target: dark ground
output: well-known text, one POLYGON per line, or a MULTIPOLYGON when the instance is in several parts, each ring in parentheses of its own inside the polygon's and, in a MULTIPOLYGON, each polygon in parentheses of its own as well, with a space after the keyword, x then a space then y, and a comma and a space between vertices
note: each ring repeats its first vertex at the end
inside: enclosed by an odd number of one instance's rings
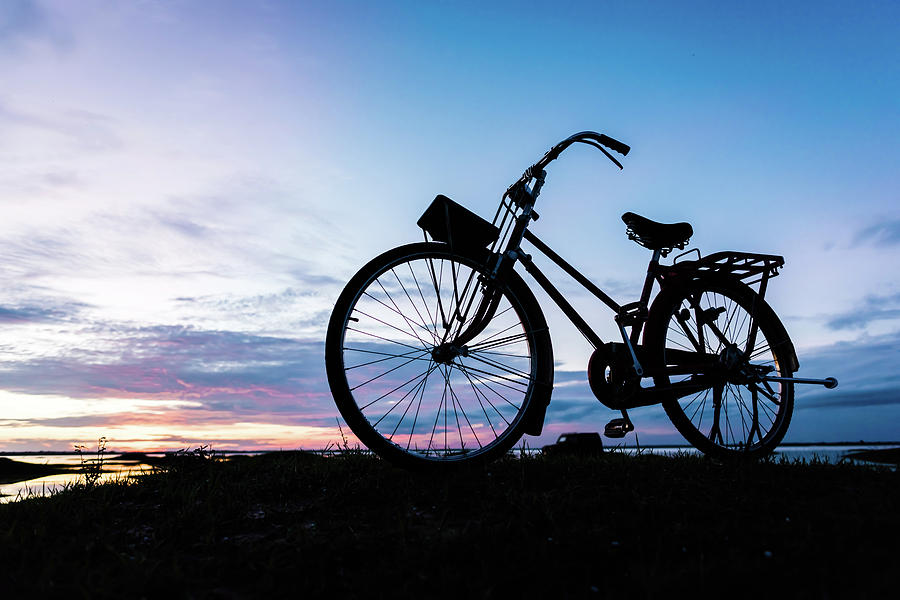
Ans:
POLYGON ((503 460, 484 467, 441 476, 401 471, 371 456, 356 454, 327 458, 301 453, 279 453, 219 462, 197 457, 169 465, 138 483, 75 487, 58 495, 0 506, 0 587, 6 596, 120 598, 369 597, 576 597, 655 598, 664 596, 845 598, 895 597, 897 583, 900 489, 897 470, 851 465, 783 463, 722 464, 699 457, 628 456, 614 452, 598 457, 539 457, 503 460))

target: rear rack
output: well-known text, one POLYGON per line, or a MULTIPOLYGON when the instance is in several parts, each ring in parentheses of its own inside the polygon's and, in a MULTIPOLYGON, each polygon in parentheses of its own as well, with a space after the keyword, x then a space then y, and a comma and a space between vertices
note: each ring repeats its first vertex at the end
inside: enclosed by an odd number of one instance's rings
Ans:
POLYGON ((741 280, 752 278, 747 284, 751 285, 778 275, 778 270, 785 265, 783 256, 729 251, 723 251, 711 254, 696 260, 677 262, 685 253, 675 258, 675 264, 664 268, 668 271, 678 273, 695 272, 699 275, 712 272, 727 273, 741 280))

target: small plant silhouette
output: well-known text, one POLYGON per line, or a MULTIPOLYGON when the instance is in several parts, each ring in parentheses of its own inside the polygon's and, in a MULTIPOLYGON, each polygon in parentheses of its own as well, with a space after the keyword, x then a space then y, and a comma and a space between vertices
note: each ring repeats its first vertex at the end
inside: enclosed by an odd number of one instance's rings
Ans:
POLYGON ((214 461, 218 459, 218 455, 216 451, 212 450, 211 445, 200 445, 192 450, 186 448, 175 451, 172 455, 173 457, 180 458, 188 457, 193 460, 198 461, 214 461))
POLYGON ((172 471, 192 471, 196 469, 202 469, 220 461, 222 457, 220 452, 214 451, 209 444, 199 446, 193 449, 185 448, 172 452, 166 453, 166 458, 165 469, 172 471))
POLYGON ((341 439, 341 443, 339 445, 332 442, 328 443, 321 453, 324 455, 340 455, 344 456, 351 455, 360 455, 364 453, 358 442, 352 447, 342 428, 340 419, 335 418, 341 439))
POLYGON ((107 445, 108 439, 104 436, 98 439, 96 452, 94 458, 87 458, 87 446, 80 444, 75 444, 74 447, 80 458, 80 476, 84 478, 84 486, 90 488, 97 484, 102 476, 103 470, 104 456, 107 449, 107 445))

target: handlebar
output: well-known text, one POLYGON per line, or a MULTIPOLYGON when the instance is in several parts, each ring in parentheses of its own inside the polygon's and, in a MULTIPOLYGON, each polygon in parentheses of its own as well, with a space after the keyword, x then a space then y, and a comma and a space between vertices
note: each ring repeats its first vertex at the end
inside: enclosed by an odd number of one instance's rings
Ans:
POLYGON ((598 141, 601 144, 625 156, 629 153, 631 147, 604 134, 600 134, 598 141))
POLYGON ((608 148, 624 156, 628 154, 630 150, 629 146, 604 134, 590 131, 583 131, 575 134, 558 143, 545 153, 543 157, 533 165, 526 169, 522 176, 506 190, 504 197, 508 196, 516 203, 522 205, 522 194, 527 194, 533 202, 538 196, 546 174, 544 170, 550 163, 558 158, 562 152, 575 143, 583 143, 599 149, 610 160, 622 170, 623 165, 606 150, 608 148), (528 190, 527 185, 532 178, 536 180, 533 190, 528 190))
POLYGON ((600 149, 609 159, 621 169, 624 168, 603 146, 623 155, 627 155, 630 150, 629 146, 606 135, 590 131, 585 131, 573 135, 557 144, 546 153, 532 168, 532 171, 545 168, 551 162, 557 158, 564 150, 574 143, 584 143, 600 149))

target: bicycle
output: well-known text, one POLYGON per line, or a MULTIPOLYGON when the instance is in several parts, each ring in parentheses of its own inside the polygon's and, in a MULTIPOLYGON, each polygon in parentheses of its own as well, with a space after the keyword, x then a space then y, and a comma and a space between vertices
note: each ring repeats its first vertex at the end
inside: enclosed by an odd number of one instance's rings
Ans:
POLYGON ((768 283, 785 263, 782 256, 727 251, 704 256, 696 249, 677 255, 668 266, 659 262, 676 249, 683 251, 694 231, 689 223, 662 224, 630 212, 622 215, 628 238, 652 251, 640 299, 620 305, 527 229, 539 216, 533 209, 546 178, 546 167, 574 142, 594 146, 622 170, 611 150, 626 157, 631 147, 606 135, 588 131, 575 134, 554 146, 504 192, 492 223, 439 194, 416 223, 424 231, 424 241, 394 248, 369 261, 348 283, 335 304, 324 344, 328 381, 338 409, 359 440, 378 455, 402 466, 445 466, 486 461, 508 452, 524 434, 540 435, 553 388, 554 366, 551 338, 544 314, 528 284, 513 267, 520 263, 594 348, 588 363, 588 383, 598 401, 621 414, 605 426, 606 437, 621 438, 634 429, 627 410, 660 403, 677 430, 697 449, 716 458, 761 457, 770 454, 785 436, 792 415, 794 384, 838 385, 834 378, 806 379, 793 377, 800 364, 787 330, 764 298, 768 283), (521 247, 523 240, 542 253, 612 310, 622 341, 604 343, 521 247), (651 305, 654 283, 660 288, 651 305))

